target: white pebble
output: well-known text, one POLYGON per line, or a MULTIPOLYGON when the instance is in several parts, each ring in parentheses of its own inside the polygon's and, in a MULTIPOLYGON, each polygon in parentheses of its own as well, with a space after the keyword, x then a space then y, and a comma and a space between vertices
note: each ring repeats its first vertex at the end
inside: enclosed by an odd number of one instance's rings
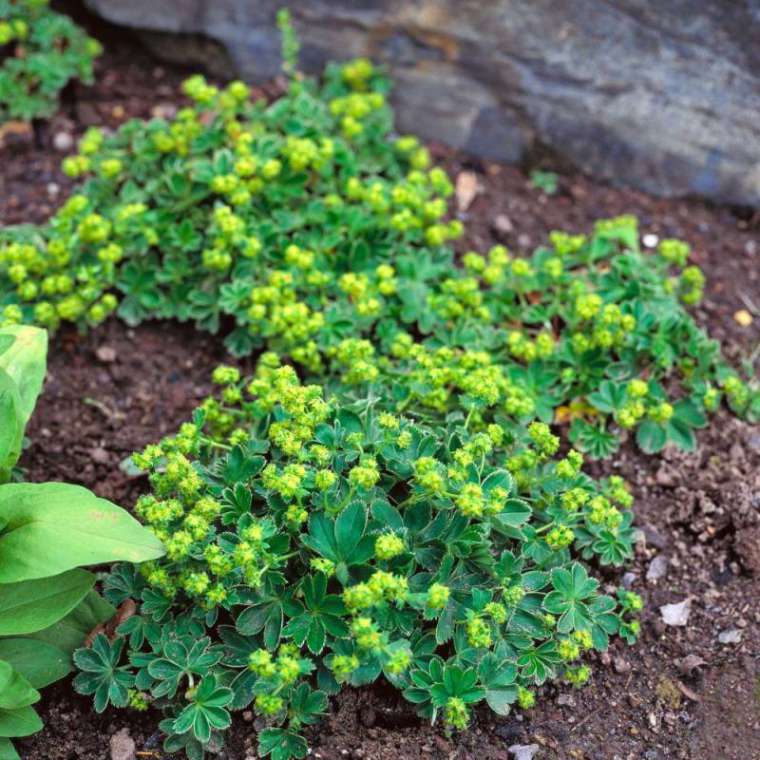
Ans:
POLYGON ((508 748, 508 752, 512 753, 515 757, 515 760, 531 760, 538 751, 539 749, 539 744, 521 745, 514 744, 508 748))
POLYGON ((72 135, 66 132, 57 132, 53 138, 53 145, 55 149, 60 152, 68 152, 73 147, 74 141, 72 135))
POLYGON ((666 575, 668 568, 668 560, 666 556, 659 554, 652 559, 648 567, 646 575, 646 579, 651 582, 659 580, 666 575))
POLYGON ((735 628, 729 629, 720 632, 718 639, 721 644, 736 644, 740 643, 742 636, 742 632, 735 628))
POLYGON ((687 624, 691 609, 691 600, 687 598, 683 601, 679 603, 667 604, 660 607, 660 611, 663 621, 666 625, 679 627, 686 626, 687 624))

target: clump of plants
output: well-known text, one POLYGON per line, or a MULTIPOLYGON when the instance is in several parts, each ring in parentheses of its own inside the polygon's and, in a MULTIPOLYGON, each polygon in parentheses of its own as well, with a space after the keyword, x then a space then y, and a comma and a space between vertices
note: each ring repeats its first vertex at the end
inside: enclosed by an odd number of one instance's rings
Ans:
POLYGON ((0 123, 12 119, 27 120, 50 117, 56 110, 60 91, 74 78, 89 85, 93 80, 93 64, 102 47, 95 39, 91 38, 68 17, 50 10, 47 0, 0 0, 0 123))
POLYGON ((366 59, 329 67, 319 83, 297 74, 297 44, 285 14, 280 14, 288 91, 274 103, 253 102, 241 81, 219 89, 196 75, 183 85, 190 104, 170 119, 128 122, 115 135, 90 129, 62 168, 83 182, 46 225, 0 231, 0 314, 4 324, 95 326, 115 311, 131 325, 151 317, 193 320, 200 329, 223 333, 231 353, 258 357, 255 376, 245 380, 230 366, 213 375, 220 388, 175 435, 132 458, 148 475, 152 490, 138 501, 135 512, 166 547, 166 556, 150 563, 115 567, 103 591, 112 605, 136 599, 139 612, 76 653, 76 689, 94 696, 95 706, 162 709, 166 752, 184 750, 192 760, 220 747, 234 711, 252 708, 269 724, 259 735, 260 751, 278 760, 306 756, 305 730, 325 713, 328 695, 384 677, 430 720, 442 719, 452 730, 466 727, 474 706, 485 701, 497 714, 532 705, 535 688, 557 678, 580 686, 591 674, 583 653, 606 650, 610 635, 635 640, 640 599, 631 591, 603 594, 588 567, 623 564, 632 555, 631 494, 619 477, 595 481, 581 471, 584 457, 610 457, 629 430, 646 452, 672 443, 688 449, 722 399, 751 420, 760 416, 760 393, 732 370, 686 310, 700 300, 705 280, 682 241, 664 239, 655 253, 642 253, 634 217, 599 221, 587 236, 556 232, 531 257, 516 257, 502 246, 454 254, 463 226, 448 214, 452 183, 414 136, 395 136, 385 77, 366 59), (564 455, 551 424, 566 427, 571 448, 564 455))
POLYGON ((30 735, 42 729, 42 722, 33 706, 41 697, 38 690, 66 676, 72 669, 72 653, 95 627, 113 618, 117 610, 93 589, 97 576, 81 567, 116 561, 137 562, 159 558, 164 551, 159 540, 125 511, 82 487, 61 483, 8 483, 22 447, 24 430, 41 389, 45 374, 47 339, 45 331, 32 327, 0 328, 0 756, 5 760, 19 760, 11 739, 30 735))
POLYGON ((6 228, 0 237, 0 314, 7 323, 33 322, 54 330, 64 320, 91 327, 115 311, 131 324, 153 317, 193 320, 200 329, 224 332, 226 345, 235 356, 274 349, 320 383, 402 389, 399 408, 418 398, 431 420, 457 410, 490 422, 507 416, 518 431, 531 421, 572 422, 570 437, 576 447, 597 458, 616 451, 623 431, 631 430, 644 451, 656 452, 669 442, 693 449, 695 432, 724 397, 737 412, 756 420, 760 415, 760 393, 744 383, 686 310, 700 300, 705 280, 698 267, 688 264, 689 246, 679 240, 663 240, 655 253, 642 253, 634 217, 600 221, 588 236, 557 232, 529 258, 517 258, 502 246, 455 256, 451 243, 463 233, 460 221, 447 218, 451 181, 413 136, 394 138, 385 77, 366 59, 328 67, 321 83, 296 75, 297 44, 283 21, 289 89, 275 103, 250 102, 248 87, 236 81, 221 91, 196 75, 183 85, 191 104, 170 120, 130 121, 113 136, 91 129, 63 165, 67 174, 88 178, 44 227, 6 228))
POLYGON ((305 756, 308 745, 300 732, 326 712, 328 694, 385 678, 427 718, 460 730, 467 726, 473 706, 483 701, 499 714, 533 705, 535 687, 558 677, 579 687, 591 674, 582 654, 606 649, 611 635, 635 640, 640 599, 630 591, 606 596, 578 558, 616 566, 631 556, 631 495, 620 477, 594 481, 582 472, 583 455, 574 450, 559 458, 559 440, 543 422, 529 425, 527 443, 515 439, 500 424, 473 427, 461 416, 430 426, 397 412, 391 397, 370 396, 355 404, 300 381, 294 369, 266 355, 253 379, 243 380, 236 368, 220 367, 213 376, 221 391, 206 401, 178 434, 132 458, 149 473, 151 492, 138 500, 135 511, 167 547, 166 558, 139 567, 119 566, 105 582, 105 595, 116 605, 131 597, 140 601, 139 613, 119 626, 115 643, 102 636, 75 657, 85 672, 74 681, 77 690, 96 694, 96 708, 152 705, 164 710, 165 751, 185 750, 192 759, 221 746, 232 712, 252 708, 270 724, 259 735, 259 751, 278 760, 305 756))

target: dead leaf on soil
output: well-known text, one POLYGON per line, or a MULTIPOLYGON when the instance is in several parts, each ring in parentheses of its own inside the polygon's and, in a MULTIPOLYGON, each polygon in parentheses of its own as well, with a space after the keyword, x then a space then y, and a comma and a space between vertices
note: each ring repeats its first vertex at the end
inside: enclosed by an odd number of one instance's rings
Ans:
POLYGON ((32 135, 32 128, 30 123, 19 121, 8 121, 0 126, 0 147, 4 146, 8 138, 14 138, 29 139, 32 135))
POLYGON ((700 702, 700 697, 692 690, 680 681, 676 680, 675 683, 685 697, 686 696, 690 700, 696 702, 700 702))
POLYGON ((687 676, 692 676, 696 670, 707 663, 702 657, 694 654, 690 654, 675 662, 682 673, 687 676))
POLYGON ((655 693, 660 701, 672 709, 676 709, 680 707, 683 696, 678 683, 665 676, 662 676, 655 687, 655 693))
POLYGON ((560 425, 566 424, 578 419, 582 419, 596 416, 598 413, 596 409, 583 401, 575 401, 568 405, 559 406, 555 411, 555 424, 560 425))
POLYGON ((111 640, 114 640, 116 633, 116 629, 124 622, 136 614, 137 610, 136 603, 131 599, 126 599, 117 610, 113 618, 103 623, 97 625, 87 636, 84 643, 85 647, 89 648, 98 634, 103 633, 111 640))

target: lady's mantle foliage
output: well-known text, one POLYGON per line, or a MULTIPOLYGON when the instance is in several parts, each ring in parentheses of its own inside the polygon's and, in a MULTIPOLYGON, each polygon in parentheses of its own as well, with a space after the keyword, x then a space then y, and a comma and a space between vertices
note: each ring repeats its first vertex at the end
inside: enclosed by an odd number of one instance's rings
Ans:
MULTIPOLYGON (((722 360, 719 349, 696 325, 683 306, 699 302, 705 281, 698 267, 686 265, 690 248, 678 240, 664 240, 654 254, 641 254, 635 218, 625 217, 599 222, 589 237, 556 232, 529 259, 513 258, 503 246, 463 254, 458 268, 450 243, 463 233, 459 220, 446 221, 452 183, 413 136, 392 139, 393 116, 386 102, 387 82, 367 60, 328 66, 322 84, 293 75, 287 92, 274 103, 250 102, 248 87, 237 81, 220 91, 196 75, 183 86, 192 103, 170 120, 129 121, 113 136, 91 129, 63 165, 67 174, 88 178, 44 227, 7 228, 0 235, 0 320, 55 327, 65 320, 94 326, 115 310, 131 324, 153 317, 192 320, 202 329, 226 332, 226 346, 237 356, 270 349, 295 361, 319 383, 339 381, 359 388, 403 387, 400 406, 419 401, 434 415, 462 409, 487 423, 505 414, 517 423, 571 421, 573 445, 595 457, 609 456, 618 446, 620 430, 634 429, 641 448, 654 453, 669 442, 692 449, 695 433, 724 395, 735 410, 756 419, 760 413, 760 393, 749 389, 722 360)), ((288 67, 294 73, 297 43, 286 30, 288 67)))
POLYGON ((100 43, 91 38, 68 17, 54 12, 47 7, 47 0, 0 0, 0 123, 10 119, 28 120, 51 117, 57 108, 59 92, 74 78, 86 83, 93 83, 93 61, 101 52, 100 43))
POLYGON ((559 677, 580 686, 590 674, 580 657, 589 649, 606 650, 611 634, 635 640, 640 599, 629 591, 607 597, 574 556, 616 566, 632 555, 631 497, 620 477, 596 482, 581 472, 582 456, 574 450, 557 459, 559 440, 539 421, 528 426, 528 443, 516 440, 498 424, 471 427, 461 416, 431 427, 412 416, 393 413, 393 402, 374 396, 349 403, 299 381, 293 369, 267 354, 250 382, 229 366, 216 370, 219 395, 208 399, 178 434, 133 457, 149 474, 153 492, 137 501, 136 512, 167 546, 167 558, 135 568, 119 566, 108 580, 105 593, 116 604, 131 596, 141 601, 140 612, 121 626, 115 645, 100 637, 91 654, 83 653, 77 688, 96 695, 96 707, 155 704, 165 710, 166 751, 184 747, 192 758, 220 744, 232 711, 252 707, 272 724, 260 737, 260 749, 280 758, 304 756, 306 745, 298 732, 326 711, 326 696, 346 684, 357 686, 384 676, 425 716, 463 729, 475 704, 483 701, 502 715, 515 703, 531 706, 534 687, 559 677))
POLYGON ((86 180, 44 228, 5 229, 0 254, 0 301, 5 322, 95 325, 115 310, 130 323, 154 317, 194 320, 201 329, 225 331, 227 347, 238 355, 260 353, 255 377, 244 382, 235 368, 222 367, 213 376, 220 388, 175 435, 135 457, 153 486, 135 510, 167 548, 166 558, 139 567, 115 568, 106 585, 111 602, 138 599, 139 613, 122 624, 113 643, 103 636, 78 656, 77 690, 94 695, 98 711, 112 705, 163 709, 166 752, 185 751, 192 760, 221 745, 233 711, 252 707, 270 723, 259 736, 260 750, 278 760, 307 754, 302 730, 326 712, 326 694, 384 677, 426 716, 462 729, 479 701, 499 713, 533 704, 533 688, 558 677, 580 686, 590 675, 582 653, 606 648, 612 634, 635 640, 640 599, 630 591, 607 596, 583 563, 618 566, 631 556, 631 496, 620 477, 595 482, 581 471, 584 454, 606 458, 630 429, 643 449, 654 453, 670 441, 687 449, 723 396, 736 411, 757 418, 760 395, 738 378, 684 308, 700 299, 704 283, 683 242, 665 239, 655 254, 641 254, 634 218, 600 221, 588 237, 557 232, 529 258, 513 258, 503 246, 464 254, 458 267, 450 244, 462 234, 461 222, 446 220, 452 183, 413 136, 391 139, 392 115, 384 99, 388 85, 367 60, 328 68, 321 84, 296 75, 297 41, 284 23, 285 71, 292 77, 287 93, 273 104, 250 103, 248 87, 237 81, 221 91, 195 76, 183 86, 192 103, 169 121, 129 122, 114 136, 90 130, 63 168, 86 180), (572 448, 563 458, 551 423, 568 424, 572 448))

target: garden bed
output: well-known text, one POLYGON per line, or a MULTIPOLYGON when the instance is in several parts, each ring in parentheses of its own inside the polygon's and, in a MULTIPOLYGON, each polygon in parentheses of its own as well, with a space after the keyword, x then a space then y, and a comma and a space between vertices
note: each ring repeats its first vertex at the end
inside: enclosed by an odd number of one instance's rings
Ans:
MULTIPOLYGON (((408 704, 390 689, 346 690, 332 701, 329 719, 308 733, 315 758, 505 758, 510 745, 538 743, 538 758, 747 758, 760 750, 760 433, 723 412, 699 436, 698 452, 645 456, 628 443, 611 462, 615 472, 630 480, 636 499, 636 523, 643 533, 626 580, 645 597, 641 640, 631 649, 619 641, 591 664, 595 675, 585 689, 545 686, 534 710, 500 719, 483 709, 470 729, 451 738, 421 722, 408 704), (691 599, 691 612, 685 627, 665 626, 659 606, 691 599)), ((102 496, 129 507, 148 484, 119 468, 131 452, 173 431, 208 390, 210 371, 224 357, 217 341, 184 325, 151 322, 133 330, 113 319, 85 337, 63 329, 52 343, 47 385, 28 432, 33 443, 22 460, 30 481, 61 480, 84 484, 102 496)), ((586 231, 596 219, 624 213, 637 214, 644 234, 682 238, 692 245, 694 261, 706 272, 707 290, 696 317, 734 361, 756 349, 760 338, 760 250, 757 218, 696 202, 668 201, 603 186, 577 174, 560 175, 559 191, 551 197, 534 188, 525 173, 516 168, 482 163, 434 146, 434 153, 455 177, 472 171, 481 189, 461 213, 467 231, 461 249, 503 243, 516 252, 526 252, 543 242, 551 229, 586 231), (742 329, 732 317, 739 308, 755 311, 756 322, 742 329)), ((41 134, 42 148, 36 148, 31 134, 8 136, 1 154, 0 223, 42 221, 66 196, 69 183, 58 170, 62 147, 93 123, 115 126, 126 118, 173 109, 184 72, 164 69, 134 50, 107 45, 94 88, 70 90, 59 114, 41 134)), ((75 696, 66 682, 43 693, 44 732, 18 744, 23 758, 102 760, 109 757, 112 735, 126 728, 141 758, 163 759, 155 715, 111 711, 96 717, 88 699, 75 696)), ((236 760, 255 757, 255 721, 246 713, 234 723, 228 745, 220 756, 236 760)))

